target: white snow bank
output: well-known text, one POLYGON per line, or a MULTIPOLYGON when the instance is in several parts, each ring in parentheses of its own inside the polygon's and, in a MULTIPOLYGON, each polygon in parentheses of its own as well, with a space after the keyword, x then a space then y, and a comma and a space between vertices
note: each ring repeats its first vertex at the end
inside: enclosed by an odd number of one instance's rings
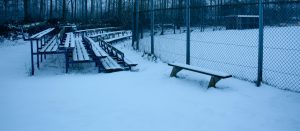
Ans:
MULTIPOLYGON (((266 86, 259 88, 255 87, 252 83, 245 82, 231 78, 223 80, 218 84, 219 89, 206 89, 209 77, 195 73, 183 71, 178 74, 180 78, 170 78, 171 67, 164 63, 159 62, 155 63, 150 62, 140 57, 142 53, 136 53, 124 44, 120 44, 118 48, 124 51, 126 55, 133 61, 137 61, 139 72, 121 72, 105 74, 104 73, 98 74, 96 70, 90 70, 85 73, 73 71, 69 74, 64 74, 62 69, 57 69, 58 75, 53 74, 53 69, 62 67, 47 67, 45 62, 35 77, 28 77, 24 68, 24 64, 30 63, 29 44, 24 44, 19 46, 0 48, 0 58, 2 61, 0 71, 0 117, 0 131, 121 131, 188 131, 211 130, 245 131, 262 130, 283 131, 287 130, 292 131, 296 131, 300 129, 300 107, 299 102, 300 98, 300 94, 280 90, 266 86)), ((51 59, 47 59, 48 64, 51 64, 51 59)), ((126 43, 130 46, 130 41, 126 43)))

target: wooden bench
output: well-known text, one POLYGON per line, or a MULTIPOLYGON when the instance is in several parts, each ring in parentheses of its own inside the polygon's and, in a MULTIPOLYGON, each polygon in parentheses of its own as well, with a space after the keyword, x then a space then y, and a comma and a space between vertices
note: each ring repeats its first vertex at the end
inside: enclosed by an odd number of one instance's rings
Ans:
POLYGON ((170 63, 167 65, 172 66, 173 66, 172 73, 171 71, 170 77, 176 77, 177 73, 184 69, 187 70, 203 74, 208 75, 212 76, 211 77, 208 87, 215 87, 216 83, 222 79, 228 78, 232 77, 232 75, 222 72, 215 71, 202 68, 195 66, 183 64, 177 63, 170 63))
POLYGON ((55 28, 49 28, 45 30, 44 30, 29 37, 30 42, 31 58, 31 75, 34 75, 34 55, 36 55, 37 64, 37 68, 39 68, 40 62, 41 61, 42 63, 43 59, 42 55, 44 55, 44 58, 46 58, 45 52, 53 52, 57 49, 56 48, 55 42, 51 41, 53 40, 53 35, 51 35, 51 32, 55 30, 55 28), (34 52, 34 43, 33 45, 34 40, 36 44, 35 46, 36 52, 34 52), (50 38, 51 39, 46 39, 46 38, 50 38), (45 43, 46 42, 48 43, 45 43), (41 51, 43 52, 40 52, 41 51))

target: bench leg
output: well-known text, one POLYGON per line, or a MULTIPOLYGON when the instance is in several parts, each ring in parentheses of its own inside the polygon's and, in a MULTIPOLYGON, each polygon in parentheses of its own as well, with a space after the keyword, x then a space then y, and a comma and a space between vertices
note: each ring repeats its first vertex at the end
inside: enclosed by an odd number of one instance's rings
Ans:
POLYGON ((31 47, 31 75, 34 75, 34 64, 33 51, 33 44, 32 40, 30 41, 31 47))
POLYGON ((40 66, 39 61, 40 60, 39 57, 40 53, 39 55, 39 43, 37 39, 36 44, 36 48, 37 56, 36 54, 37 58, 37 68, 39 69, 40 66))
MULTIPOLYGON (((44 45, 43 40, 42 38, 40 43, 41 47, 40 45, 41 49, 44 45)), ((41 60, 39 61, 43 62, 43 54, 41 54, 40 58, 41 60)))
POLYGON ((213 76, 212 76, 209 83, 208 88, 211 87, 217 87, 215 86, 217 82, 221 80, 221 78, 213 76))
POLYGON ((66 70, 65 68, 66 73, 68 73, 69 64, 68 51, 69 50, 66 50, 65 54, 65 58, 66 64, 65 62, 66 66, 65 64, 66 68, 65 66, 66 70))
POLYGON ((178 67, 173 67, 172 71, 170 75, 170 77, 176 77, 177 73, 181 71, 183 69, 178 67))

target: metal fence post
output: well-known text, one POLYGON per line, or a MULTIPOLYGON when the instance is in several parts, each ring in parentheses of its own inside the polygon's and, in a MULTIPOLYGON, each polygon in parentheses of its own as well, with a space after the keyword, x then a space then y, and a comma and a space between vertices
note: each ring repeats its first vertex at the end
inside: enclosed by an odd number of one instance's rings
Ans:
POLYGON ((136 4, 135 2, 136 10, 136 14, 135 15, 136 19, 135 17, 136 21, 135 20, 136 24, 135 22, 136 25, 136 29, 135 27, 136 32, 135 30, 136 37, 135 35, 136 39, 136 50, 139 50, 139 0, 135 0, 136 4))
POLYGON ((151 0, 151 54, 154 55, 154 0, 151 0))
POLYGON ((186 48, 186 64, 188 64, 189 66, 190 62, 190 0, 186 0, 186 24, 187 38, 186 37, 187 42, 186 45, 187 43, 186 48))
POLYGON ((135 9, 134 2, 132 2, 132 6, 133 4, 132 9, 132 24, 131 22, 132 26, 132 46, 134 49, 135 35, 135 9))
POLYGON ((259 37, 258 54, 258 65, 257 80, 256 85, 259 86, 261 85, 262 80, 263 64, 263 41, 264 33, 263 35, 264 31, 264 20, 263 22, 264 16, 263 7, 263 3, 262 1, 264 0, 259 0, 259 37))

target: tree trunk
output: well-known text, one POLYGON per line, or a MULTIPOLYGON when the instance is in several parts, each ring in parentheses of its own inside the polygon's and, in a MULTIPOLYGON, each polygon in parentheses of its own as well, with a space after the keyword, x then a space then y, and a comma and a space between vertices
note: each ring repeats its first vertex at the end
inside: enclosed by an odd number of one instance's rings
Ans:
POLYGON ((24 8, 23 6, 24 12, 24 22, 29 22, 30 20, 29 9, 28 11, 29 0, 23 0, 23 4, 24 8))
POLYGON ((87 0, 85 0, 85 20, 87 24, 88 20, 88 5, 87 2, 88 4, 87 0))
POLYGON ((66 0, 62 0, 62 20, 66 20, 66 15, 67 9, 66 4, 66 0))
POLYGON ((53 0, 50 0, 50 13, 49 11, 50 15, 49 17, 51 17, 48 19, 52 19, 53 17, 53 0))

